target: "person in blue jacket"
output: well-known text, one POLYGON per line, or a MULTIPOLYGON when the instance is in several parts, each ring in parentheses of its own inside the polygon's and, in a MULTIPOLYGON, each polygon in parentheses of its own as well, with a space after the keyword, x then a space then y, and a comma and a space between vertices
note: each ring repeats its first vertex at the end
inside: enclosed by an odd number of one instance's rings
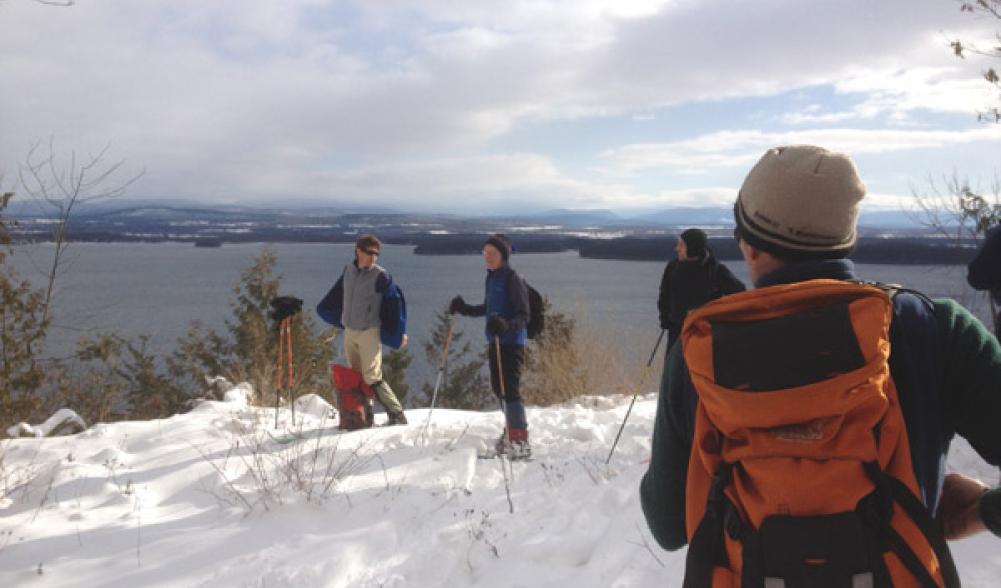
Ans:
POLYGON ((520 394, 520 381, 525 359, 529 305, 527 288, 523 280, 509 264, 512 243, 503 235, 490 236, 483 246, 483 257, 487 271, 484 303, 480 305, 468 305, 461 296, 457 296, 450 302, 449 313, 475 317, 486 316, 485 332, 488 344, 489 369, 492 391, 503 401, 507 427, 494 447, 498 454, 507 454, 513 459, 527 459, 531 454, 524 404, 520 394), (498 367, 498 343, 501 363, 498 367))
POLYGON ((317 312, 324 321, 344 330, 344 351, 351 368, 361 373, 365 382, 372 388, 387 411, 389 425, 407 425, 407 420, 400 402, 387 382, 383 379, 382 364, 382 344, 398 349, 406 344, 406 306, 402 292, 385 269, 375 262, 381 251, 381 244, 376 236, 365 234, 356 239, 353 261, 345 266, 341 276, 317 307, 317 312))

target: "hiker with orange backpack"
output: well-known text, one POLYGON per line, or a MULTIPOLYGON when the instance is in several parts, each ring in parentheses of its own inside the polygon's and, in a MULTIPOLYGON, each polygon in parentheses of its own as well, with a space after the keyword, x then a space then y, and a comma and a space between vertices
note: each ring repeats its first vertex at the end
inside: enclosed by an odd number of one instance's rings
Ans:
POLYGON ((516 271, 510 267, 511 244, 506 236, 498 234, 488 238, 483 247, 483 257, 487 271, 484 304, 470 305, 460 296, 453 297, 448 312, 472 317, 487 316, 485 332, 488 344, 488 360, 492 391, 500 398, 505 415, 505 428, 495 444, 495 454, 505 454, 512 459, 527 459, 532 455, 528 435, 528 428, 523 401, 520 395, 520 381, 525 358, 525 348, 528 340, 529 300, 528 288, 516 271))
POLYGON ((661 390, 654 428, 650 466, 640 485, 642 507, 651 532, 662 547, 671 551, 688 545, 684 586, 956 586, 960 582, 946 542, 988 529, 1001 536, 1001 492, 965 475, 944 473, 949 444, 957 432, 989 463, 1001 464, 1001 347, 985 326, 952 300, 932 300, 907 289, 860 282, 848 257, 855 245, 858 206, 866 191, 850 158, 815 146, 791 146, 769 150, 749 172, 735 202, 736 238, 756 289, 715 300, 689 314, 667 364, 666 388, 661 390))

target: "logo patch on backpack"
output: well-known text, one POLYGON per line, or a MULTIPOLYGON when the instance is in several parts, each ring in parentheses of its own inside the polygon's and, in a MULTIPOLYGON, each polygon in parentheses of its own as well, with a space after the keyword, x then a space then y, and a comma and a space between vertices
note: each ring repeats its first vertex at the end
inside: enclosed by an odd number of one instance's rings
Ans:
POLYGON ((824 438, 824 420, 816 420, 805 423, 787 425, 774 428, 770 430, 777 440, 795 442, 809 442, 818 441, 824 438))

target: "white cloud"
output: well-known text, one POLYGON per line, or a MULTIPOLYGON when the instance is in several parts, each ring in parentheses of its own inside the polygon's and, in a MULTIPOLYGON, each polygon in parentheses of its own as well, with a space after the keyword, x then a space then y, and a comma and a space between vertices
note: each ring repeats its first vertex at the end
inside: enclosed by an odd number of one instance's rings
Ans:
MULTIPOLYGON (((252 198, 337 193, 401 199, 412 173, 426 206, 503 205, 502 190, 529 204, 593 202, 603 206, 632 206, 655 198, 629 182, 607 187, 557 171, 564 154, 558 145, 543 151, 532 144, 507 144, 501 154, 495 144, 515 131, 556 120, 575 122, 621 114, 631 128, 671 124, 668 116, 655 115, 663 106, 767 95, 807 87, 831 87, 855 106, 784 113, 788 124, 834 124, 856 119, 891 127, 926 112, 973 112, 983 91, 974 65, 950 57, 943 29, 979 36, 986 27, 972 22, 947 3, 767 0, 734 4, 725 0, 495 0, 488 2, 422 1, 238 0, 104 0, 56 10, 31 2, 0 2, 5 31, 0 40, 0 68, 4 72, 0 106, 4 122, 0 170, 22 158, 29 142, 55 135, 59 143, 83 151, 107 142, 148 172, 136 191, 159 196, 252 198), (487 169, 483 188, 452 164, 473 161, 487 169), (499 194, 471 203, 462 194, 499 194)), ((776 134, 767 130, 707 133, 696 128, 693 138, 666 143, 635 144, 606 152, 605 157, 630 172, 668 165, 691 174, 751 164, 763 148, 779 142, 808 141, 857 152, 880 140, 886 149, 950 146, 977 133, 929 130, 924 134, 844 130, 776 134)), ((735 122, 750 116, 738 110, 735 122)))
MULTIPOLYGON (((589 183, 566 177, 544 156, 524 153, 495 156, 480 156, 411 161, 357 167, 336 171, 323 170, 305 175, 295 172, 277 172, 269 168, 243 177, 240 184, 228 187, 239 193, 253 195, 255 200, 280 198, 286 195, 319 201, 365 203, 408 210, 457 212, 466 213, 489 210, 511 213, 543 210, 554 207, 554 203, 571 208, 633 207, 648 202, 651 198, 633 193, 622 185, 589 183)), ((227 190, 221 182, 204 185, 206 199, 229 194, 217 190, 227 190)))
POLYGON ((731 131, 712 133, 685 140, 668 143, 626 145, 603 153, 604 157, 612 161, 622 170, 632 172, 661 167, 677 168, 684 173, 706 173, 718 168, 747 168, 757 160, 766 149, 780 145, 813 144, 854 156, 907 151, 919 149, 942 148, 978 142, 996 143, 1001 149, 1001 128, 994 126, 983 126, 961 131, 889 129, 821 129, 785 132, 731 131))

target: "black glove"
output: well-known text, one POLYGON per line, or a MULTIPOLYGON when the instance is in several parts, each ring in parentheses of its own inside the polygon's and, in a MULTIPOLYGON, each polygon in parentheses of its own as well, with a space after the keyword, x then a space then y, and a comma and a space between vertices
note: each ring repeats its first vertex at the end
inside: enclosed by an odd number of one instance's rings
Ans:
POLYGON ((272 320, 279 322, 300 312, 303 304, 302 300, 292 296, 280 296, 272 299, 269 303, 272 309, 269 315, 272 320))
POLYGON ((487 326, 486 324, 487 332, 492 336, 500 336, 507 332, 509 326, 508 322, 497 314, 492 314, 487 321, 487 326))
POLYGON ((449 314, 466 314, 466 310, 467 305, 462 296, 458 295, 453 298, 450 303, 448 310, 449 314))

